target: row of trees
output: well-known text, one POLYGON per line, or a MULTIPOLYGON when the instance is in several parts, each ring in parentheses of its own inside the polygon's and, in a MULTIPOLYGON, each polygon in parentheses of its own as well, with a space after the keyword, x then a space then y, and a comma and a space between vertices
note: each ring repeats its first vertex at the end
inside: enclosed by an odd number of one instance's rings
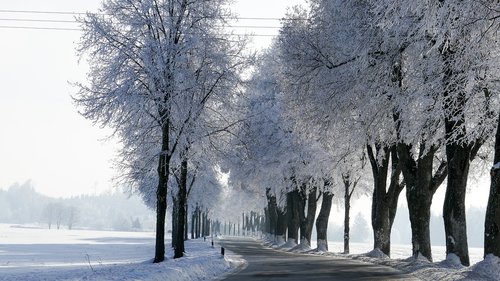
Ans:
MULTIPOLYGON (((262 58, 247 92, 247 126, 238 134, 245 139, 245 160, 230 173, 236 183, 250 180, 255 188, 267 191, 269 220, 277 224, 270 232, 281 237, 288 226, 288 239, 298 242, 298 227, 302 241, 310 241, 310 226, 314 220, 316 201, 323 195, 322 209, 317 220, 318 245, 323 245, 322 224, 331 204, 326 194, 340 194, 345 199, 346 253, 348 249, 349 202, 356 188, 372 186, 372 224, 375 248, 390 256, 390 235, 400 194, 405 188, 412 234, 413 256, 422 256, 432 261, 429 224, 432 199, 437 189, 445 182, 446 193, 443 209, 447 255, 457 255, 463 265, 469 265, 465 210, 465 199, 471 162, 475 159, 488 159, 492 152, 493 136, 498 123, 500 103, 498 92, 499 63, 498 16, 496 4, 485 1, 368 1, 347 1, 315 0, 306 8, 294 7, 284 20, 280 34, 274 45, 262 58), (371 178, 362 176, 369 162, 371 178), (287 224, 280 222, 280 215, 287 218, 287 224)), ((498 254, 498 224, 493 218, 497 215, 496 182, 492 177, 492 191, 485 228, 485 254, 498 254)), ((495 167, 491 177, 497 176, 495 167)))
POLYGON ((58 230, 65 223, 70 231, 73 226, 78 220, 80 215, 78 209, 74 206, 67 206, 63 204, 59 203, 49 203, 44 207, 42 216, 45 218, 49 229, 51 229, 52 225, 55 224, 58 230))
MULTIPOLYGON (((345 209, 345 252, 349 250, 349 219, 350 201, 355 194, 372 193, 372 224, 375 248, 390 256, 390 235, 400 194, 405 187, 412 233, 413 254, 432 259, 429 230, 430 207, 434 193, 446 181, 446 196, 443 208, 448 254, 457 255, 465 266, 469 264, 464 203, 471 160, 491 155, 492 137, 499 115, 498 70, 497 5, 486 1, 432 0, 425 1, 311 0, 307 8, 294 7, 288 14, 276 42, 260 59, 247 83, 242 82, 253 59, 244 50, 246 39, 229 34, 226 28, 231 17, 226 0, 207 1, 133 0, 106 0, 100 14, 89 14, 81 20, 84 31, 79 51, 91 64, 88 83, 80 84, 75 100, 83 115, 98 124, 113 128, 122 145, 118 163, 121 181, 139 192, 150 206, 155 206, 157 215, 155 263, 164 260, 165 219, 168 201, 171 208, 175 258, 183 256, 189 209, 194 215, 193 221, 206 220, 199 211, 234 222, 239 211, 265 208, 267 230, 283 243, 285 232, 289 242, 309 247, 314 223, 317 229, 318 249, 327 250, 326 229, 334 195, 343 198, 345 209), (229 183, 223 181, 228 172, 230 176, 229 183)), ((498 236, 490 223, 489 240, 498 236)), ((494 215, 496 208, 487 212, 494 215)))
MULTIPOLYGON (((150 206, 155 206, 157 217, 155 262, 163 262, 165 251, 165 219, 168 201, 172 202, 173 238, 176 258, 183 256, 188 196, 193 188, 209 188, 216 185, 218 174, 212 158, 217 152, 218 142, 223 142, 225 133, 238 122, 227 114, 232 102, 241 90, 239 74, 248 66, 249 58, 242 53, 245 41, 226 33, 227 19, 232 16, 225 0, 206 1, 136 0, 106 0, 98 14, 88 14, 80 19, 84 32, 79 46, 80 56, 88 58, 91 66, 88 76, 88 83, 77 84, 80 90, 74 98, 84 116, 103 126, 110 126, 123 144, 117 165, 120 169, 120 181, 139 192, 150 206)), ((211 204, 204 200, 203 206, 211 204)))

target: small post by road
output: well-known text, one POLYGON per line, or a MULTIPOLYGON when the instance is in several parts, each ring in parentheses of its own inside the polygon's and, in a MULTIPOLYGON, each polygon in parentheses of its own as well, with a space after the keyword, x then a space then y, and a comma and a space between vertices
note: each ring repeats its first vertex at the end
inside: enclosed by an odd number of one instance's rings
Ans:
POLYGON ((224 256, 225 255, 225 251, 224 247, 221 247, 221 255, 224 256))

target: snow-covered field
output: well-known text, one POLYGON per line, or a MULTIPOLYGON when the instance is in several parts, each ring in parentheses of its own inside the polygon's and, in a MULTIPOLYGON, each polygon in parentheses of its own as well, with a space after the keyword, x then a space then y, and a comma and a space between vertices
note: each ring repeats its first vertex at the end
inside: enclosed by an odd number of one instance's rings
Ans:
POLYGON ((159 264, 153 264, 152 259, 154 252, 154 232, 123 232, 51 229, 20 227, 12 225, 0 224, 0 280, 111 280, 205 280, 217 277, 231 270, 234 265, 222 257, 216 248, 212 249, 208 241, 198 240, 189 240, 186 245, 187 257, 177 260, 172 259, 172 252, 166 240, 167 261, 159 264))

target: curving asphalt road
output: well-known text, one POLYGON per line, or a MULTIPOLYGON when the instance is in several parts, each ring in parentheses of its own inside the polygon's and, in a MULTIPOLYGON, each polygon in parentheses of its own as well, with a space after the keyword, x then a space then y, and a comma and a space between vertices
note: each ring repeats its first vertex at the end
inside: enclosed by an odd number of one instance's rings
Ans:
POLYGON ((408 280, 415 281, 420 280, 410 276, 406 275, 392 268, 365 263, 360 261, 343 258, 289 253, 266 248, 254 240, 249 238, 241 238, 222 238, 219 243, 227 249, 243 257, 248 263, 244 269, 228 276, 225 280, 231 281, 232 280, 244 281, 251 280, 299 280, 301 281, 308 280, 408 280))

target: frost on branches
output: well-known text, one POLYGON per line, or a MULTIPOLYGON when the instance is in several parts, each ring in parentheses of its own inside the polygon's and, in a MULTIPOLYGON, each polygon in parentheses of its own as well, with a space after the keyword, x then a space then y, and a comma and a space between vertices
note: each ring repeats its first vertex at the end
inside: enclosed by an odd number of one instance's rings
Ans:
MULTIPOLYGON (((193 144, 208 134, 206 130, 197 128, 208 108, 216 113, 222 101, 230 99, 239 80, 238 74, 245 65, 242 49, 245 40, 236 41, 224 35, 225 20, 230 14, 225 0, 208 1, 124 0, 106 0, 98 14, 89 14, 81 19, 83 34, 79 47, 81 56, 88 58, 91 67, 87 83, 78 84, 80 89, 75 99, 84 116, 98 124, 113 128, 123 144, 119 157, 120 179, 133 187, 145 197, 147 202, 156 203, 157 219, 155 262, 161 262, 164 258, 164 236, 167 193, 172 167, 187 169, 188 153, 193 144)), ((183 203, 186 191, 181 190, 179 211, 183 212, 183 203)), ((176 256, 182 256, 183 245, 178 246, 176 256)), ((214 131, 218 129, 207 128, 214 131)))

